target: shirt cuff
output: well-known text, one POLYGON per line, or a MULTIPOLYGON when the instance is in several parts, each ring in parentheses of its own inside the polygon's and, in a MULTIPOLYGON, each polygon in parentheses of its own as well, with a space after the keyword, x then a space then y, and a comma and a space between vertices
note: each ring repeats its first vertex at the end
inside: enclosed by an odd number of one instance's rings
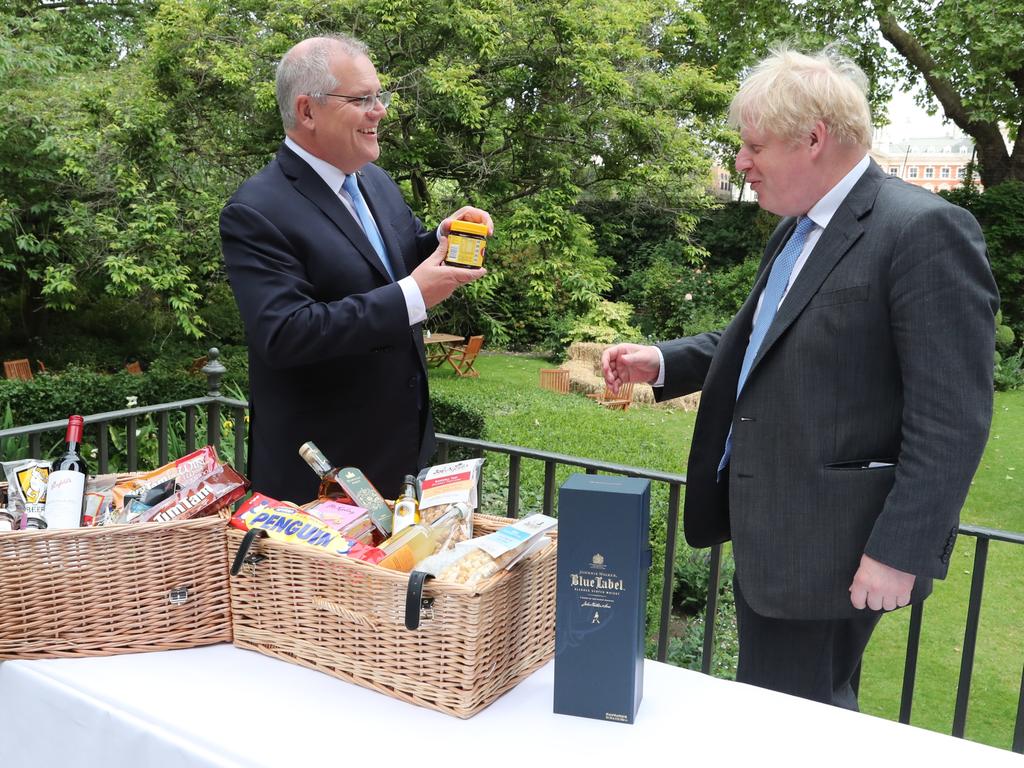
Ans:
POLYGON ((398 285, 402 290, 405 299, 409 320, 410 326, 423 322, 427 319, 427 313, 424 301, 420 290, 415 280, 412 276, 408 276, 398 281, 398 285))
POLYGON ((663 353, 659 347, 655 346, 659 359, 659 372, 657 378, 651 385, 653 387, 664 387, 665 369, 665 365, 663 353))

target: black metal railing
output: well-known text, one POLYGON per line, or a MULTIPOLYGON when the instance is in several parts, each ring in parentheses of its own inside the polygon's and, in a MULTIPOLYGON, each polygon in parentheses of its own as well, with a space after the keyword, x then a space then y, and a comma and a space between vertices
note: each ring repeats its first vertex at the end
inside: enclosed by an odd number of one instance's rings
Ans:
MULTIPOLYGON (((230 415, 233 440, 232 461, 235 467, 245 468, 247 402, 222 396, 219 385, 226 369, 219 360, 219 350, 213 348, 208 351, 208 361, 201 370, 207 376, 207 396, 141 407, 134 407, 83 416, 90 437, 95 437, 96 452, 94 469, 99 473, 111 471, 111 426, 124 425, 124 465, 117 468, 130 472, 137 471, 139 454, 138 436, 142 419, 155 419, 157 459, 160 466, 175 457, 170 456, 171 434, 170 416, 176 413, 184 414, 182 441, 186 452, 194 451, 199 445, 199 423, 205 421, 205 443, 220 448, 223 434, 223 413, 230 415)), ((66 419, 0 430, 0 446, 11 440, 27 439, 27 456, 38 457, 43 456, 42 441, 48 435, 62 439, 67 425, 66 419)), ((7 455, 5 459, 17 458, 7 455)))
MULTIPOLYGON (((673 588, 673 566, 677 552, 681 491, 686 482, 686 476, 601 461, 444 434, 438 434, 438 463, 446 461, 453 446, 476 457, 494 453, 508 457, 505 515, 519 517, 524 460, 543 464, 542 512, 556 513, 556 474, 559 467, 573 467, 591 474, 609 474, 647 479, 666 488, 667 493, 652 494, 652 498, 667 498, 665 513, 665 550, 662 566, 661 600, 655 657, 661 662, 667 659, 673 588)), ((202 412, 206 423, 206 443, 219 447, 222 439, 223 415, 226 411, 232 420, 233 462, 236 467, 245 468, 246 422, 247 402, 221 396, 219 387, 225 368, 219 363, 217 349, 211 349, 206 367, 208 394, 204 397, 84 416, 85 423, 92 426, 98 436, 98 472, 108 472, 109 461, 108 426, 125 424, 127 471, 137 471, 138 447, 135 437, 140 419, 156 418, 159 463, 169 461, 169 415, 178 412, 185 414, 184 445, 187 452, 197 448, 199 416, 202 412)), ((955 710, 951 732, 955 736, 964 736, 973 670, 989 543, 995 541, 1024 546, 1024 534, 961 524, 959 534, 976 538, 972 583, 968 607, 955 710)), ((711 549, 701 665, 702 672, 711 674, 723 552, 719 545, 711 549)), ((911 609, 899 718, 901 723, 909 723, 912 708, 924 605, 920 604, 911 609)), ((66 420, 0 430, 0 440, 27 437, 29 455, 41 456, 41 436, 51 432, 63 434, 66 420)), ((1012 744, 1013 752, 1024 753, 1024 673, 1023 669, 1012 744)))
MULTIPOLYGON (((450 446, 458 446, 477 456, 493 453, 508 455, 509 469, 506 515, 513 517, 518 516, 522 459, 544 462, 543 511, 546 515, 554 512, 556 468, 561 465, 583 469, 589 474, 603 473, 643 478, 668 485, 668 506, 666 512, 666 544, 663 565, 663 582, 656 659, 666 661, 673 583, 673 573, 679 520, 680 492, 686 481, 685 476, 599 461, 442 434, 437 436, 440 444, 438 461, 446 461, 450 446)), ((956 701, 951 734, 963 738, 965 730, 987 561, 988 543, 994 541, 1024 545, 1024 534, 962 524, 959 528, 959 534, 976 538, 971 590, 968 606, 956 701)), ((714 646, 714 636, 721 574, 722 546, 714 546, 711 551, 701 664, 701 671, 710 675, 714 646)), ((909 725, 914 693, 920 636, 924 604, 912 606, 902 688, 899 721, 909 725)), ((1012 746, 1013 752, 1024 753, 1024 669, 1022 672, 1012 746)))

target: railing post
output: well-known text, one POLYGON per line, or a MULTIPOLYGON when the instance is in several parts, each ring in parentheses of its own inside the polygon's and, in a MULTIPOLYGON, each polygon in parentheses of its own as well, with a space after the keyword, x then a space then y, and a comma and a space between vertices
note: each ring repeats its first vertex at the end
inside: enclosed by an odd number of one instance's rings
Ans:
POLYGON ((952 730, 952 735, 960 738, 964 736, 975 652, 986 566, 989 539, 983 535, 978 535, 976 546, 967 618, 952 730))
POLYGON ((676 550, 678 519, 680 499, 680 486, 673 483, 669 489, 669 503, 666 525, 666 539, 663 569, 662 602, 659 625, 657 653, 657 660, 663 662, 667 660, 668 640, 668 634, 672 603, 674 580, 674 565, 676 550))
MULTIPOLYGON (((225 366, 219 361, 219 350, 215 347, 211 347, 207 352, 208 361, 201 369, 207 377, 207 396, 212 398, 221 397, 220 386, 221 380, 226 370, 225 366)), ((220 404, 212 401, 207 407, 207 443, 218 449, 221 436, 220 404)))
POLYGON ((221 380, 226 370, 225 366, 219 361, 219 350, 215 347, 208 349, 208 362, 203 366, 201 370, 207 377, 207 396, 212 397, 217 397, 221 396, 220 387, 221 380))
POLYGON ((714 638, 720 577, 722 544, 716 544, 711 549, 711 561, 709 567, 709 575, 707 605, 705 613, 705 620, 701 668, 703 673, 710 675, 712 666, 714 647, 714 638))

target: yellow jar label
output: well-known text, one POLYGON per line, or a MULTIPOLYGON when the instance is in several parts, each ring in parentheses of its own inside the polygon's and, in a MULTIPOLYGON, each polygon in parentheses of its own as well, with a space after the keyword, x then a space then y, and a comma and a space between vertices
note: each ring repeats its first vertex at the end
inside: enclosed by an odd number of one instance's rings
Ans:
POLYGON ((448 248, 445 261, 449 263, 475 268, 483 265, 486 241, 476 237, 468 237, 451 233, 448 240, 448 248))

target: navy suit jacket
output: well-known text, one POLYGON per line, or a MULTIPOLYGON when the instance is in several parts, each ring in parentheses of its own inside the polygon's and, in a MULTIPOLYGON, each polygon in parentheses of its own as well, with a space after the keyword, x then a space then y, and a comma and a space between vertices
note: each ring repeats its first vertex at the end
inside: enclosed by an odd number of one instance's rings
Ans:
MULTIPOLYGON (((436 445, 428 399, 421 325, 410 326, 402 289, 392 281, 358 223, 316 171, 283 144, 274 160, 239 188, 221 212, 220 229, 224 261, 244 324, 248 343, 251 411, 248 472, 255 490, 301 504, 314 498, 320 481, 297 453, 302 442, 313 440, 334 466, 358 466, 386 497, 396 496, 403 474, 414 473, 428 461, 436 445)), ((426 231, 405 202, 395 182, 381 169, 371 163, 360 171, 360 187, 378 225, 397 280, 408 274, 437 247, 436 233, 426 231)))
POLYGON ((912 602, 929 594, 932 578, 945 576, 956 535, 959 512, 985 445, 991 417, 993 389, 994 315, 999 301, 979 226, 970 214, 927 191, 887 176, 873 162, 835 213, 788 292, 759 350, 738 401, 736 383, 752 325, 754 309, 773 261, 796 223, 784 218, 768 243, 754 290, 726 330, 661 344, 665 360, 664 399, 702 389, 689 460, 684 516, 686 538, 696 547, 732 539, 737 576, 747 601, 760 615, 791 619, 832 619, 857 615, 847 592, 863 554, 917 576, 912 602), (727 482, 717 482, 717 469, 730 426, 734 436, 727 482))

